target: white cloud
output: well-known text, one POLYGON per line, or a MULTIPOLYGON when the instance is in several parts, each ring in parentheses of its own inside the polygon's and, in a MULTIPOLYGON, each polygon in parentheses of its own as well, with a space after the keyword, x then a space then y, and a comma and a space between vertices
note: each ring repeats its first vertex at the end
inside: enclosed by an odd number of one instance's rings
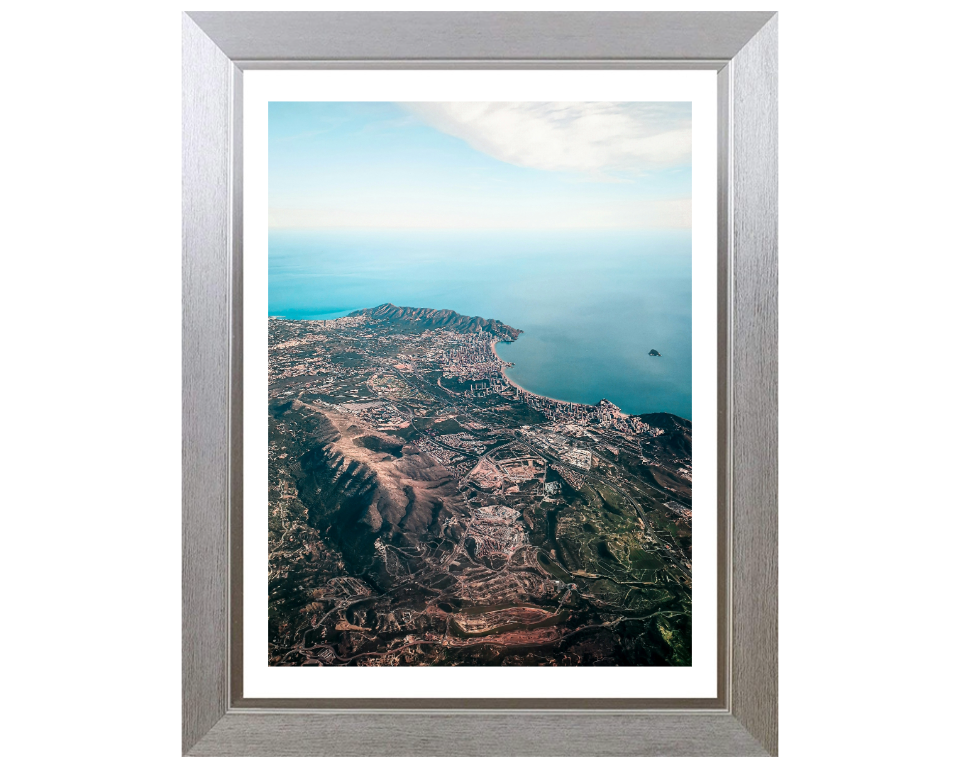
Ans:
POLYGON ((581 172, 591 174, 618 172, 634 174, 689 164, 691 152, 691 109, 689 103, 618 102, 614 103, 592 102, 562 103, 540 102, 507 103, 495 102, 426 102, 403 104, 405 108, 433 127, 464 140, 476 149, 507 163, 544 170, 581 172))

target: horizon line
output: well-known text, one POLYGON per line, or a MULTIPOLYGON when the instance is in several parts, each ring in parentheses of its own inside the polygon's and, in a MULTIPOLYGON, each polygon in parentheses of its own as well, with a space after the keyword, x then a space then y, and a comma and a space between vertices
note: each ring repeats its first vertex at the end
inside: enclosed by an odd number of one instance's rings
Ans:
POLYGON ((482 231, 496 232, 505 231, 535 232, 574 231, 646 232, 651 231, 692 232, 692 227, 676 227, 672 226, 650 227, 573 226, 543 227, 510 227, 456 226, 441 227, 435 226, 397 226, 393 225, 375 226, 345 226, 336 226, 310 227, 306 226, 282 226, 276 227, 268 226, 268 232, 297 231, 323 232, 330 231, 434 231, 440 232, 461 231, 477 232, 482 231))

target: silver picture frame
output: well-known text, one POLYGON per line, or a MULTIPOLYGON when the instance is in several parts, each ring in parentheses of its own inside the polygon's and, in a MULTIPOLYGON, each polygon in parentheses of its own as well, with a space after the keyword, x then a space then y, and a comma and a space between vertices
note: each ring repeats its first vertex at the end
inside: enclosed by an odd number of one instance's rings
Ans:
POLYGON ((317 756, 377 755, 650 756, 777 755, 777 15, 772 12, 548 12, 353 13, 349 12, 186 12, 182 19, 183 304, 182 357, 182 748, 184 755, 317 756), (242 229, 242 120, 243 72, 254 69, 338 69, 405 69, 701 69, 718 73, 719 468, 718 696, 713 699, 263 700, 244 698, 242 671, 242 229))

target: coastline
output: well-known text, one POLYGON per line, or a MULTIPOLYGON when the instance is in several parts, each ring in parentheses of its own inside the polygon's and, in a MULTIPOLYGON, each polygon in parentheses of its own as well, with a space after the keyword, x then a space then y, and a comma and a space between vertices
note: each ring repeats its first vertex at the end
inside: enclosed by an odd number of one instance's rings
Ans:
MULTIPOLYGON (((596 404, 562 400, 538 393, 524 387, 508 376, 506 372, 507 368, 514 365, 511 361, 506 361, 497 354, 496 347, 498 343, 515 343, 506 341, 499 339, 495 339, 490 342, 492 352, 500 362, 501 374, 512 385, 521 392, 552 402, 568 405, 574 405, 587 406, 591 407, 596 404)), ((635 415, 633 414, 624 414, 627 415, 635 415)))

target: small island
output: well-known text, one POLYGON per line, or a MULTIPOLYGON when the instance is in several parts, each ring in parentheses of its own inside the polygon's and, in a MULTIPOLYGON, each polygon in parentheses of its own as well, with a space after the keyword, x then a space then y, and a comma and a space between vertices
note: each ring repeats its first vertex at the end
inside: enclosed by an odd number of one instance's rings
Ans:
POLYGON ((648 352, 649 356, 656 356, 658 357, 662 355, 656 350, 654 349, 651 349, 649 353, 648 352))

